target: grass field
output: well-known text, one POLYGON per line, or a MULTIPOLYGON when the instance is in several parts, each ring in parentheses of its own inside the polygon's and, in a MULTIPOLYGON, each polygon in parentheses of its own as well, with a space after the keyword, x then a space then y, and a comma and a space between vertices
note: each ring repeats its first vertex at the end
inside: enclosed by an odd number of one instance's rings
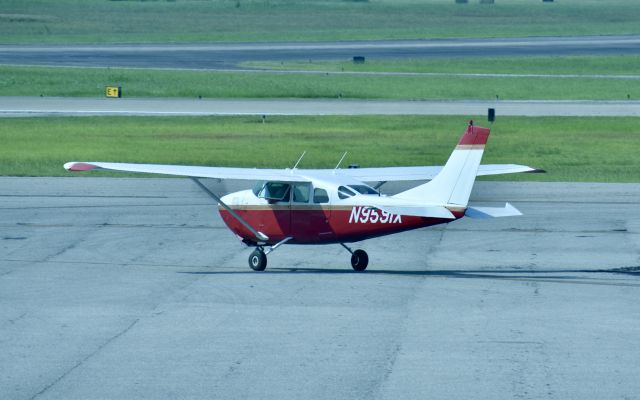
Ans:
MULTIPOLYGON (((338 40, 467 37, 493 37, 640 34, 640 8, 635 0, 565 0, 546 3, 536 0, 497 0, 495 5, 479 4, 478 0, 460 6, 452 0, 214 0, 208 1, 2 0, 0 10, 0 43, 90 43, 338 40)), ((4 119, 0 125, 0 175, 33 176, 72 176, 61 168, 65 161, 82 160, 260 167, 290 167, 304 150, 308 151, 302 167, 333 167, 344 151, 351 152, 346 162, 369 166, 423 165, 443 164, 466 124, 461 117, 394 116, 367 117, 271 117, 266 124, 252 117, 166 118, 114 117, 4 119)), ((640 56, 614 57, 588 57, 440 60, 352 63, 345 61, 323 63, 251 64, 252 67, 325 71, 321 74, 241 73, 201 71, 164 71, 97 68, 89 69, 0 66, 0 94, 7 96, 102 96, 105 85, 121 85, 126 97, 299 98, 476 99, 542 99, 612 100, 640 98, 640 80, 615 77, 486 77, 343 75, 334 72, 380 72, 609 75, 634 75, 640 56)), ((508 176, 514 180, 640 182, 640 163, 637 154, 640 132, 637 118, 500 118, 496 124, 483 162, 488 163, 523 163, 547 169, 549 174, 508 176)))
MULTIPOLYGON (((0 142, 4 144, 0 157, 0 175, 27 176, 73 176, 62 168, 63 163, 69 161, 100 161, 258 167, 291 167, 302 152, 307 151, 301 168, 333 168, 344 151, 350 152, 344 164, 355 163, 365 166, 437 165, 445 162, 465 127, 465 120, 458 117, 403 116, 359 116, 355 117, 270 117, 265 124, 255 117, 203 117, 193 118, 171 117, 152 118, 140 117, 109 117, 4 119, 0 127, 0 142)), ((640 182, 640 160, 637 155, 640 132, 638 118, 526 118, 502 117, 495 123, 483 163, 522 163, 546 169, 548 174, 510 175, 509 180, 640 182)), ((94 173, 72 175, 89 176, 94 173)))
POLYGON ((640 30, 640 8, 635 0, 563 0, 547 3, 537 0, 496 0, 495 4, 479 4, 479 0, 470 0, 468 4, 455 4, 453 0, 219 0, 116 1, 95 0, 2 0, 0 10, 0 43, 91 43, 158 42, 249 41, 284 41, 470 37, 511 37, 516 36, 637 34, 640 30))
POLYGON ((233 72, 145 70, 97 68, 92 69, 39 67, 0 66, 0 92, 6 96, 81 96, 98 97, 104 95, 104 87, 108 85, 121 85, 125 97, 176 97, 239 98, 302 98, 441 99, 495 99, 496 95, 503 99, 620 100, 640 98, 640 79, 620 79, 612 75, 632 74, 640 63, 640 56, 620 56, 616 57, 548 57, 504 59, 493 58, 468 60, 455 59, 368 63, 362 66, 355 66, 349 63, 285 64, 291 67, 325 68, 330 72, 342 67, 349 71, 360 70, 438 73, 468 73, 541 74, 546 76, 541 77, 421 76, 349 75, 337 73, 320 74, 243 73, 233 72), (552 75, 569 73, 595 76, 560 77, 552 75))

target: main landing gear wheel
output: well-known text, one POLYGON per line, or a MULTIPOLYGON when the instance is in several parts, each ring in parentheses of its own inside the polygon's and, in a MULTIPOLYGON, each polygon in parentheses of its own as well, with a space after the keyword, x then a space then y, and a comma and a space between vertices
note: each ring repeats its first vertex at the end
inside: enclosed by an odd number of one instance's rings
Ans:
POLYGON ((368 264, 368 254, 363 250, 359 249, 352 252, 351 262, 352 268, 356 271, 364 271, 368 264))
POLYGON ((265 252, 260 249, 255 249, 250 255, 248 260, 249 262, 249 266, 255 271, 264 271, 267 265, 267 258, 265 252))

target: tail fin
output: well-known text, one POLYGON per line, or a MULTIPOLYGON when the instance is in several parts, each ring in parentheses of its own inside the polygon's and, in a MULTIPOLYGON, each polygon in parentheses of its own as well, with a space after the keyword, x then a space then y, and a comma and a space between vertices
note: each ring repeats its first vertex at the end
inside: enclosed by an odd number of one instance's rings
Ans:
POLYGON ((450 205, 467 206, 470 195, 481 160, 486 142, 490 133, 490 128, 475 127, 471 122, 445 165, 437 176, 431 181, 396 195, 398 198, 414 200, 426 204, 450 205))

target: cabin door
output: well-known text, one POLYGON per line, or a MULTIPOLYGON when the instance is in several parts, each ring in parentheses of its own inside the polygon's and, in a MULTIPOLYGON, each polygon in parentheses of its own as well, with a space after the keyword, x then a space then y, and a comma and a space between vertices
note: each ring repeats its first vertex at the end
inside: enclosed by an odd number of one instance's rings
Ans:
POLYGON ((295 183, 293 186, 291 208, 291 221, 292 235, 296 241, 310 243, 320 242, 332 236, 333 233, 329 224, 331 211, 329 197, 327 191, 321 188, 312 188, 311 183, 295 183))

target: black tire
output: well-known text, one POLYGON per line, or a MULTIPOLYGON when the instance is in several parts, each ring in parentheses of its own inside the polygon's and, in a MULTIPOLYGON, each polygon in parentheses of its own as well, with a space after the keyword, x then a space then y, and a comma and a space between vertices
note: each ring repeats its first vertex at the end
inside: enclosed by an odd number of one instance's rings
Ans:
POLYGON ((250 268, 256 271, 264 271, 267 265, 267 259, 266 254, 262 251, 256 248, 250 255, 248 260, 250 268))
POLYGON ((351 262, 352 268, 356 271, 363 271, 367 268, 368 262, 368 254, 363 250, 359 249, 354 251, 351 258, 351 262))

